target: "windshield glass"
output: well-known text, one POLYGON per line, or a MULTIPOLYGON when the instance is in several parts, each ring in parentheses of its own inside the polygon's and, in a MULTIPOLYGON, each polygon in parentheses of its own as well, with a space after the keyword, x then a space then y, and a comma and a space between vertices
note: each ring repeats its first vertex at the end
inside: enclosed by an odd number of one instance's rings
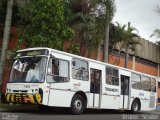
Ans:
POLYGON ((16 59, 14 63, 13 64, 12 70, 11 73, 9 82, 20 83, 40 83, 44 82, 45 77, 45 73, 46 67, 47 57, 43 57, 38 56, 34 57, 28 57, 16 59))

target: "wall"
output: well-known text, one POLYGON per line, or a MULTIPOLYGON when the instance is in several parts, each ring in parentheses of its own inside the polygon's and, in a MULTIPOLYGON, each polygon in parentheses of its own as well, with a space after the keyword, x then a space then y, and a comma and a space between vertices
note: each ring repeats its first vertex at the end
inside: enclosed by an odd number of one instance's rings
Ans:
MULTIPOLYGON (((159 72, 160 75, 160 71, 158 71, 158 64, 159 63, 155 63, 151 61, 148 61, 148 60, 137 57, 136 56, 135 62, 134 64, 133 57, 134 56, 130 55, 128 63, 128 69, 134 70, 135 68, 135 72, 136 71, 148 74, 155 76, 158 76, 158 72, 159 72)), ((118 57, 116 53, 110 53, 109 58, 109 63, 115 65, 122 67, 124 67, 125 63, 125 55, 124 53, 119 56, 121 57, 118 57)), ((99 60, 102 61, 103 56, 102 53, 103 52, 101 52, 99 60)), ((92 58, 96 59, 95 58, 96 55, 92 55, 92 58)))
POLYGON ((140 41, 140 44, 141 42, 142 46, 141 45, 137 45, 136 50, 135 56, 136 55, 138 57, 151 61, 156 63, 160 63, 160 46, 157 45, 149 41, 142 38, 140 41))

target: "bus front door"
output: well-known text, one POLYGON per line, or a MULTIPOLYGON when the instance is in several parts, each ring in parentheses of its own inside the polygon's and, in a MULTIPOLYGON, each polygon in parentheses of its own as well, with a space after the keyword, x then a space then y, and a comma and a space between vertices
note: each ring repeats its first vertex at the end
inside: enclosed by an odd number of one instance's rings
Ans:
POLYGON ((120 106, 121 109, 128 109, 129 107, 129 84, 130 86, 129 81, 130 77, 129 76, 121 75, 121 93, 120 106))
POLYGON ((101 91, 100 86, 102 75, 101 74, 101 70, 91 68, 90 71, 90 80, 91 78, 90 83, 90 98, 91 102, 90 106, 96 108, 100 107, 100 89, 101 91))

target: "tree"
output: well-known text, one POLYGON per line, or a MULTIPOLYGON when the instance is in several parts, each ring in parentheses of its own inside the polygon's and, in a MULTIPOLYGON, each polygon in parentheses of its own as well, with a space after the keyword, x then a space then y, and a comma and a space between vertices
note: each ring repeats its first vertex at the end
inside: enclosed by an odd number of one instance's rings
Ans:
MULTIPOLYGON (((151 35, 149 36, 151 37, 155 36, 156 38, 160 38, 160 29, 155 29, 151 35)), ((160 16, 160 6, 158 4, 155 9, 155 12, 159 14, 160 16)), ((160 41, 159 39, 156 43, 159 45, 160 45, 160 41)))
MULTIPOLYGON (((84 52, 82 48, 86 48, 89 50, 94 50, 98 49, 99 53, 98 51, 97 59, 98 58, 101 47, 101 46, 103 43, 105 36, 105 30, 109 29, 105 26, 108 24, 109 24, 113 16, 115 10, 114 1, 110 0, 68 0, 69 12, 67 13, 71 13, 67 16, 70 16, 69 22, 70 26, 74 29, 76 34, 75 39, 80 45, 80 51, 81 51, 80 55, 85 56, 86 52, 86 49, 84 54, 84 52)), ((107 34, 106 37, 107 39, 107 34)), ((108 51, 107 49, 106 51, 108 51)))
POLYGON ((64 0, 31 0, 33 1, 28 1, 24 7, 20 9, 19 14, 20 20, 19 25, 20 35, 19 40, 19 44, 23 44, 27 46, 25 47, 35 47, 39 46, 44 47, 50 47, 56 49, 63 50, 64 41, 71 40, 74 34, 74 31, 66 25, 65 21, 64 10, 65 4, 64 0))
MULTIPOLYGON (((155 36, 156 38, 160 38, 160 29, 155 29, 151 35, 149 36, 151 37, 155 36)), ((157 44, 160 45, 160 41, 157 41, 157 44)))
MULTIPOLYGON (((104 31, 105 31, 104 34, 104 42, 100 44, 104 44, 103 53, 104 57, 103 60, 104 62, 108 62, 109 50, 109 26, 112 19, 116 10, 115 7, 115 5, 114 0, 101 0, 100 3, 102 7, 104 10, 103 15, 103 19, 102 23, 104 23, 104 28, 105 26, 104 31)), ((101 45, 99 47, 98 54, 98 56, 101 48, 101 45)))
POLYGON ((117 21, 116 24, 112 24, 111 22, 110 26, 109 37, 110 35, 109 40, 110 42, 109 47, 109 48, 113 50, 117 45, 118 43, 120 47, 121 45, 120 50, 119 52, 121 52, 121 51, 124 46, 122 46, 122 42, 125 38, 125 34, 126 30, 124 29, 126 29, 126 25, 122 25, 124 26, 120 25, 117 21))
MULTIPOLYGON (((12 9, 14 0, 8 0, 7 7, 6 17, 5 21, 5 25, 3 37, 2 49, 1 52, 0 67, 0 86, 1 88, 3 76, 4 70, 4 68, 6 56, 7 53, 6 52, 8 47, 8 43, 10 35, 11 22, 12 18, 12 9)), ((1 97, 0 99, 1 101, 1 97)))
POLYGON ((103 30, 102 26, 103 26, 100 21, 101 19, 101 14, 99 14, 101 10, 98 10, 99 2, 101 0, 69 0, 65 3, 67 3, 66 15, 69 16, 68 20, 67 20, 69 25, 75 32, 75 43, 79 43, 80 47, 80 55, 83 56, 89 56, 91 50, 93 50, 97 49, 103 38, 103 30), (86 48, 85 50, 82 48, 86 48), (88 54, 86 54, 87 52, 88 50, 88 54))
POLYGON ((127 29, 124 41, 125 48, 126 50, 125 49, 126 54, 125 61, 125 66, 123 67, 128 68, 128 59, 129 55, 128 50, 130 49, 134 50, 136 46, 136 44, 140 44, 139 41, 135 41, 134 37, 135 39, 135 37, 139 38, 140 37, 136 34, 132 32, 137 31, 137 32, 139 31, 135 28, 130 26, 130 21, 128 24, 128 29, 127 29))
POLYGON ((121 51, 124 49, 125 49, 126 54, 125 61, 125 65, 123 65, 127 68, 129 54, 128 51, 130 48, 132 51, 136 51, 136 46, 138 45, 142 46, 141 41, 140 43, 140 38, 137 34, 138 32, 139 31, 135 28, 130 26, 130 24, 128 24, 128 30, 127 27, 126 29, 127 25, 122 25, 124 26, 120 25, 117 21, 116 26, 114 25, 113 24, 110 30, 110 38, 111 48, 115 49, 114 48, 118 45, 119 47, 119 51, 116 58, 114 62, 114 64, 116 64, 120 56, 121 51), (135 33, 136 31, 137 33, 135 33))

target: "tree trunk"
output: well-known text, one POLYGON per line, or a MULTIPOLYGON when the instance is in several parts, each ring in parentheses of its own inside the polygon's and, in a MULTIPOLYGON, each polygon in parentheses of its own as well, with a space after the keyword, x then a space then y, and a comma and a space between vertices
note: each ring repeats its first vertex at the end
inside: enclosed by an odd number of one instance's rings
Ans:
POLYGON ((125 66, 123 67, 128 68, 128 59, 129 55, 128 50, 128 44, 126 47, 126 51, 125 62, 125 66))
POLYGON ((101 45, 99 45, 97 51, 96 60, 99 60, 99 56, 101 51, 101 45))
MULTIPOLYGON (((0 87, 2 86, 2 82, 3 78, 4 68, 6 56, 7 51, 8 47, 8 43, 10 35, 11 22, 12 16, 12 12, 13 4, 14 0, 8 0, 7 7, 6 17, 4 30, 3 39, 2 47, 1 51, 0 66, 0 87)), ((0 101, 1 103, 1 99, 0 97, 0 101)), ((0 96, 1 98, 1 93, 0 96)))
MULTIPOLYGON (((128 50, 129 46, 128 48, 129 44, 125 44, 127 45, 124 47, 126 47, 126 51, 125 62, 125 66, 123 67, 128 68, 128 59, 129 55, 128 50)), ((128 22, 128 31, 130 27, 130 22, 128 22)))
POLYGON ((101 41, 100 45, 98 47, 96 58, 96 60, 101 60, 99 58, 101 50, 101 47, 103 43, 103 41, 101 41))
POLYGON ((122 46, 121 46, 117 55, 113 63, 113 65, 118 65, 119 60, 121 56, 120 55, 122 50, 122 46), (118 62, 117 60, 118 58, 118 62))
POLYGON ((108 63, 109 53, 109 23, 107 19, 106 21, 105 34, 104 47, 104 55, 103 62, 104 62, 108 63))

